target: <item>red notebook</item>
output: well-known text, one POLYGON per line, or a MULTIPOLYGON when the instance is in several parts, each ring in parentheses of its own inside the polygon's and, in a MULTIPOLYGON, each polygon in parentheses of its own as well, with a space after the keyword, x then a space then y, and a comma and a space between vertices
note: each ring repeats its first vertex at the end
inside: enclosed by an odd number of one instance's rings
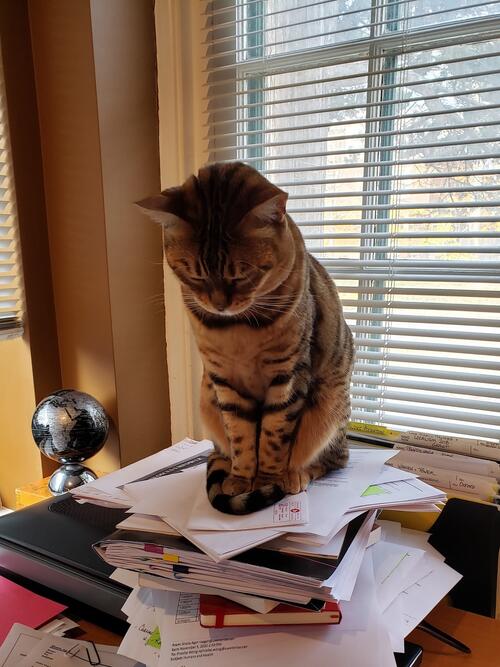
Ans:
POLYGON ((14 583, 0 575, 0 644, 4 640, 14 623, 20 623, 35 628, 50 620, 66 609, 65 606, 54 602, 46 598, 33 593, 25 588, 14 583))
POLYGON ((321 611, 312 611, 282 603, 267 613, 259 613, 221 597, 201 594, 200 599, 200 624, 204 627, 210 628, 260 626, 315 624, 340 624, 341 614, 338 602, 327 602, 321 611))

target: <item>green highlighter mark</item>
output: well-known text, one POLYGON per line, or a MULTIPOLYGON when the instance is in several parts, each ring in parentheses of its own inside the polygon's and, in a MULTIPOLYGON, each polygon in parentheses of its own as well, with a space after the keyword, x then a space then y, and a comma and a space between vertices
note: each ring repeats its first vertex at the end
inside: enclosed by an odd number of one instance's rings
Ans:
POLYGON ((385 494, 388 492, 381 487, 382 486, 375 485, 371 485, 363 492, 362 497, 385 494))
POLYGON ((147 646, 150 646, 155 649, 160 649, 161 647, 161 639, 160 634, 159 627, 155 627, 146 643, 147 646))

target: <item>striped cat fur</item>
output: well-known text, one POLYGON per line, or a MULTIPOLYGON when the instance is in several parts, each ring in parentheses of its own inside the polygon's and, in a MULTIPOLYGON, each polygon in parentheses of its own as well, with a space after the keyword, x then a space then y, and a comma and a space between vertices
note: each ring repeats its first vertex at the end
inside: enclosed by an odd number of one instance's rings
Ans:
POLYGON ((311 480, 347 464, 346 429, 350 413, 349 384, 353 361, 353 338, 344 318, 336 287, 324 268, 307 251, 299 230, 286 211, 287 195, 251 167, 239 162, 207 165, 181 185, 139 202, 143 209, 163 225, 166 260, 179 280, 204 367, 201 395, 201 413, 207 430, 215 445, 207 467, 207 492, 212 505, 224 513, 245 514, 273 504, 287 494, 303 491, 311 480))

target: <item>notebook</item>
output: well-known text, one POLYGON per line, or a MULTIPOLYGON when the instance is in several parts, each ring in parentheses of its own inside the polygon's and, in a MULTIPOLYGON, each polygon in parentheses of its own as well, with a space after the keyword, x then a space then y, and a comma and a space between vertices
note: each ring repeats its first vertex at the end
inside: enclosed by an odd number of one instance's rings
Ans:
POLYGON ((341 612, 337 602, 325 602, 321 610, 317 611, 310 611, 302 608, 284 604, 279 605, 267 613, 258 613, 222 597, 202 594, 200 598, 200 624, 204 627, 212 628, 233 627, 290 625, 316 624, 339 624, 341 619, 341 612))

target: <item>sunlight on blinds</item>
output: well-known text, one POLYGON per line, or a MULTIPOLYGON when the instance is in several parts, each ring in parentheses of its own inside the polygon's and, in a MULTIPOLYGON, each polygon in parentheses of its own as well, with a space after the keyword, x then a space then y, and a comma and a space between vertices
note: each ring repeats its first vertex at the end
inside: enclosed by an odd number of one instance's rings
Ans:
POLYGON ((206 136, 211 161, 242 159, 261 170, 270 180, 290 193, 288 211, 300 227, 310 251, 322 262, 338 286, 348 321, 356 338, 357 357, 352 386, 354 420, 491 439, 500 439, 500 275, 499 160, 500 82, 500 3, 465 0, 212 0, 206 7, 206 136))

